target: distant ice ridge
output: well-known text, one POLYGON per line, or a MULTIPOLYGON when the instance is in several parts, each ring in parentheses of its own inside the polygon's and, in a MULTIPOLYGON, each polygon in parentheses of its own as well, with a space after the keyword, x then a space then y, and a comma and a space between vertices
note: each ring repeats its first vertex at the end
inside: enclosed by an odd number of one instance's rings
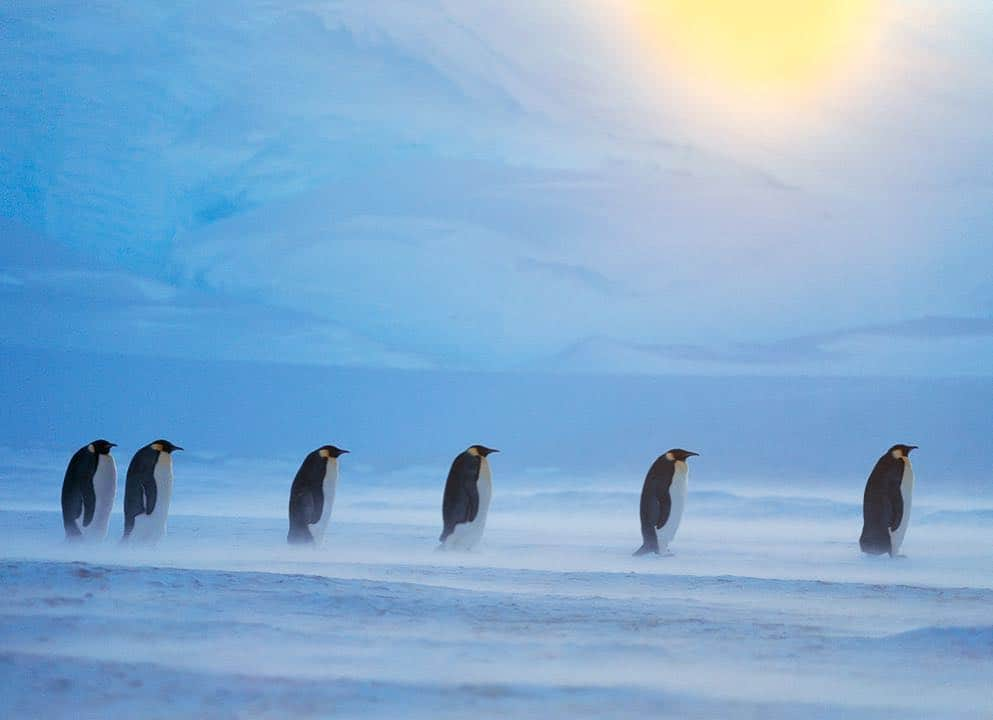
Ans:
POLYGON ((895 634, 888 637, 887 641, 892 642, 897 646, 909 649, 934 650, 941 652, 957 653, 967 657, 993 657, 993 625, 982 625, 980 626, 962 627, 930 626, 895 634))

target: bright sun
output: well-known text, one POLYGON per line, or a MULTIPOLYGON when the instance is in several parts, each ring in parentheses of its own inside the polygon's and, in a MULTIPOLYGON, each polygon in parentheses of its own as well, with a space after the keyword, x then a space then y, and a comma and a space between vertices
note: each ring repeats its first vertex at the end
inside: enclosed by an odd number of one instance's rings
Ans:
POLYGON ((668 65, 698 81, 718 83, 733 91, 777 95, 806 92, 837 71, 863 43, 878 0, 633 0, 636 21, 654 51, 664 53, 668 65))

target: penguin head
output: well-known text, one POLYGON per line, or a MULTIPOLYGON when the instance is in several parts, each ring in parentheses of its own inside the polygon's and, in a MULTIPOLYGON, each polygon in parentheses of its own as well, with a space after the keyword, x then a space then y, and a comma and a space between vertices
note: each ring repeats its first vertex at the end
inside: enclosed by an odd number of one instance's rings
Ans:
POLYGON ((171 453, 177 450, 183 450, 183 448, 163 439, 159 439, 150 444, 151 448, 159 452, 171 453))
POLYGON ((888 452, 893 458, 898 459, 908 458, 911 451, 918 448, 918 446, 902 444, 893 445, 888 452))
POLYGON ((321 458, 338 458, 340 455, 349 453, 350 451, 343 449, 341 449, 333 445, 327 445, 320 447, 317 451, 321 458))
POLYGON ((91 452, 100 455, 107 455, 111 452, 111 448, 116 447, 116 444, 103 439, 98 439, 90 443, 87 448, 91 452))
POLYGON ((665 454, 666 459, 672 462, 679 461, 685 462, 689 457, 698 456, 698 453, 678 448, 668 450, 665 454))
POLYGON ((499 452, 499 450, 487 447, 483 445, 476 444, 469 447, 467 451, 470 455, 475 455, 486 458, 490 453, 499 452))

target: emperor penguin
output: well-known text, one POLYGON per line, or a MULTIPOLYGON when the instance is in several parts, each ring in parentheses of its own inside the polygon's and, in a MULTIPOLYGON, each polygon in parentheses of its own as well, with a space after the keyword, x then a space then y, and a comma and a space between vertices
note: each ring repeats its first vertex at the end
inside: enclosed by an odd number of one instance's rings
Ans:
POLYGON ((124 530, 123 541, 148 544, 156 544, 166 533, 167 518, 173 486, 172 452, 184 449, 164 439, 159 439, 137 451, 131 461, 127 470, 124 503, 124 530))
POLYGON ((289 530, 287 539, 290 544, 323 544, 334 501, 338 476, 338 458, 349 451, 330 445, 325 445, 308 454, 304 459, 291 485, 289 504, 289 530))
POLYGON ((898 555, 909 523, 915 474, 908 454, 918 446, 898 444, 893 446, 877 461, 866 483, 863 504, 863 528, 860 538, 861 552, 876 555, 887 553, 892 557, 898 555))
POLYGON ((116 465, 110 449, 117 445, 104 439, 98 439, 81 448, 73 454, 66 469, 61 496, 64 529, 68 540, 102 541, 106 536, 110 517, 116 493, 117 481, 116 465))
POLYGON ((454 459, 447 478, 443 498, 443 530, 439 538, 442 548, 469 550, 479 542, 484 530, 492 494, 492 479, 488 455, 500 451, 481 445, 472 445, 454 459))
POLYGON ((698 456, 695 452, 674 448, 657 458, 648 471, 643 486, 640 503, 640 519, 643 542, 642 546, 632 554, 636 556, 652 553, 659 554, 666 551, 679 526, 684 509, 687 493, 688 466, 686 461, 689 457, 698 456))

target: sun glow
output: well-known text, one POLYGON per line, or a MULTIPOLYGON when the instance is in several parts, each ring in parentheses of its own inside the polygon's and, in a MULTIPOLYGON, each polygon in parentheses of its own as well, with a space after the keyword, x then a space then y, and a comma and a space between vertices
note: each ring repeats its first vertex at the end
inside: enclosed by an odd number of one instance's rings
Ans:
POLYGON ((840 73, 865 44, 866 34, 873 24, 877 0, 633 0, 634 19, 653 53, 661 53, 669 71, 677 72, 687 83, 706 83, 728 92, 781 97, 815 91, 828 79, 840 73))

